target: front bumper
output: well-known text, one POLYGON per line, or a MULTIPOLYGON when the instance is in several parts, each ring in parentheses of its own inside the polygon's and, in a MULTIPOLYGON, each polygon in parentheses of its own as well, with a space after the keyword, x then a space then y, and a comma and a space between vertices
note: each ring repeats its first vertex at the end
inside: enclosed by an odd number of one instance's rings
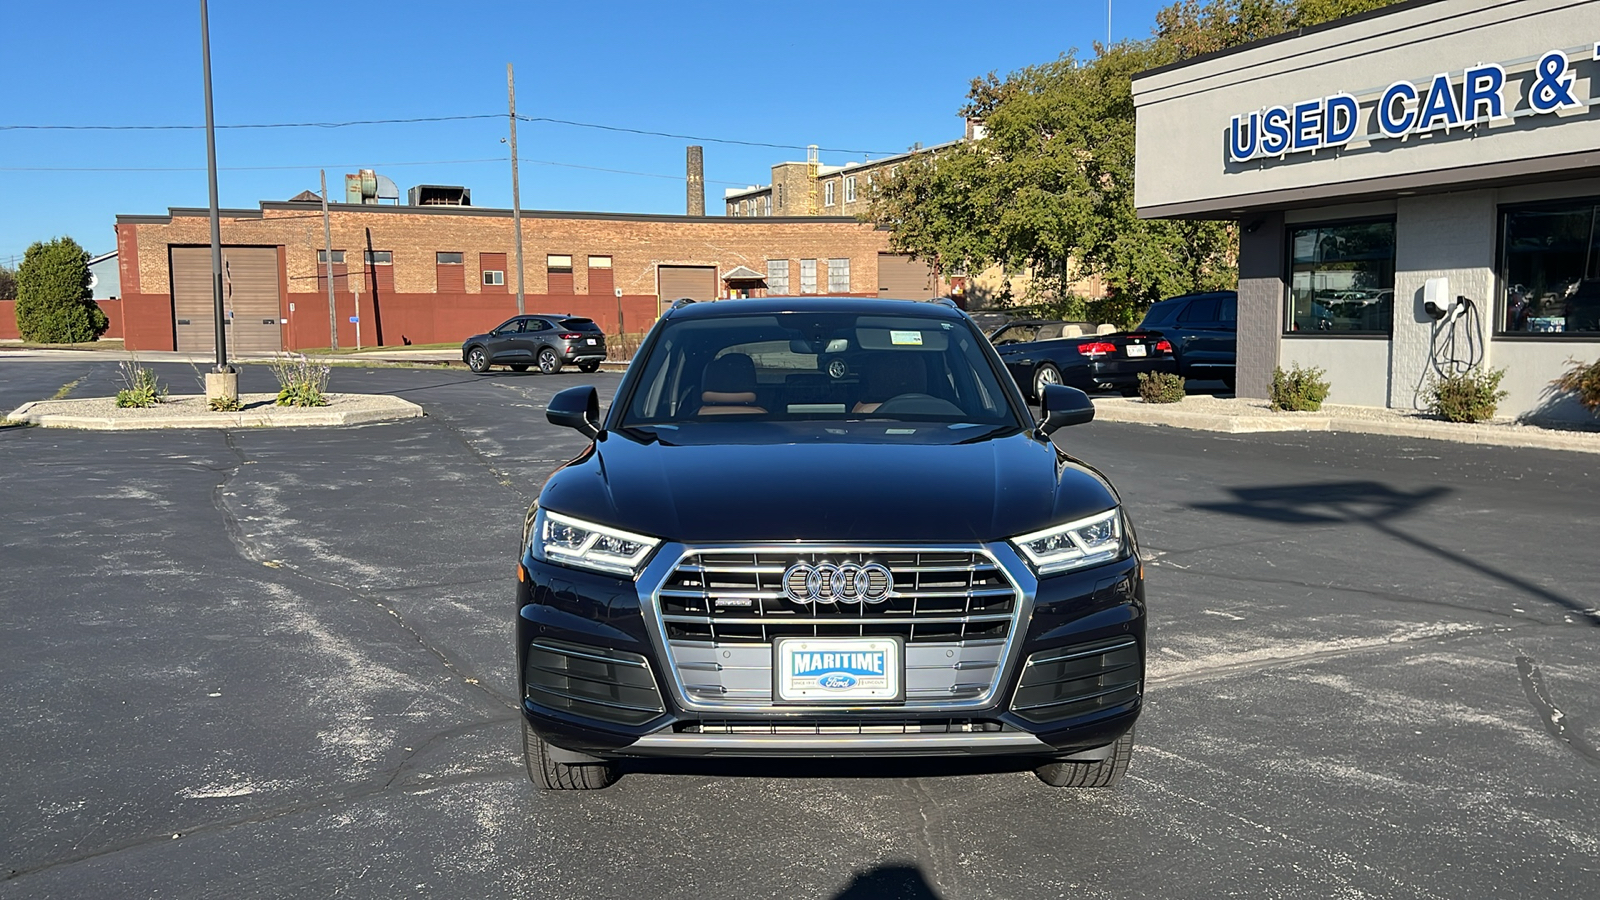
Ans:
MULTIPOLYGON (((594 757, 789 756, 793 757, 989 755, 1096 760, 1134 723, 1142 706, 1145 627, 1142 570, 1134 557, 1086 570, 1037 580, 1006 545, 985 545, 1018 589, 1017 612, 986 689, 941 701, 923 699, 845 707, 778 705, 759 699, 713 702, 682 678, 683 644, 668 640, 658 606, 662 568, 671 569, 685 558, 684 547, 664 545, 637 583, 523 558, 528 580, 518 583, 518 666, 524 714, 540 735, 557 747, 594 757), (1114 683, 1105 703, 1092 696, 1097 682, 1114 683)), ((716 653, 743 651, 748 662, 751 644, 709 645, 716 653)), ((961 644, 944 643, 952 658, 961 644)))

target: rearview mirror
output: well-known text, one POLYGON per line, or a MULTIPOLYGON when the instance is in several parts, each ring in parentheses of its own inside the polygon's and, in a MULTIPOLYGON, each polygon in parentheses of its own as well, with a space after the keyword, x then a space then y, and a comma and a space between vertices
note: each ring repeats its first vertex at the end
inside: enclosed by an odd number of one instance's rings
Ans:
POLYGON ((1060 428, 1087 423, 1094 419, 1095 407, 1085 392, 1076 388, 1057 384, 1045 385, 1040 401, 1040 423, 1037 430, 1040 437, 1047 437, 1060 428))
POLYGON ((597 389, 592 386, 579 386, 560 391, 552 397, 547 407, 547 418, 550 423, 572 428, 591 439, 597 439, 601 433, 599 426, 599 403, 597 389))

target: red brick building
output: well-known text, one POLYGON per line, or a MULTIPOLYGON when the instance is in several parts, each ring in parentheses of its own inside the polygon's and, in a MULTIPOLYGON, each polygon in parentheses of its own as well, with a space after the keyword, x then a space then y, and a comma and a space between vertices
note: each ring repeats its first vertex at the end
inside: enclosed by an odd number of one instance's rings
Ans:
MULTIPOLYGON (((644 331, 654 322, 661 304, 685 296, 706 300, 742 293, 933 297, 942 287, 921 265, 889 252, 888 233, 848 217, 751 218, 533 211, 523 213, 526 311, 570 313, 594 318, 608 333, 644 331)), ((453 342, 488 329, 517 312, 514 230, 510 211, 452 206, 385 206, 337 204, 330 206, 335 314, 339 347, 355 346, 358 317, 362 345, 453 342)), ((230 348, 243 353, 328 347, 331 342, 322 214, 318 203, 268 201, 258 209, 221 211, 230 348)), ((207 210, 173 208, 166 216, 119 215, 116 226, 122 298, 102 304, 129 349, 211 351, 214 327, 207 210)))

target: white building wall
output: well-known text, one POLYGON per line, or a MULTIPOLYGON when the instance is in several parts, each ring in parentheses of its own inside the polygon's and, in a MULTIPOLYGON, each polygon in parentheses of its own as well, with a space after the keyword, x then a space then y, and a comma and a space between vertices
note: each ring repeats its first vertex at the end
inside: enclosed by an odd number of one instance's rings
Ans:
POLYGON ((1312 338, 1286 337, 1281 341, 1280 366, 1286 370, 1297 364, 1305 368, 1316 367, 1326 372, 1324 379, 1331 386, 1327 403, 1380 407, 1387 406, 1387 393, 1385 388, 1390 357, 1390 342, 1382 339, 1356 338, 1312 338))
POLYGON ((1487 352, 1487 339, 1493 327, 1497 214, 1494 191, 1478 191, 1398 199, 1396 214, 1396 255, 1395 300, 1387 406, 1409 409, 1427 407, 1426 390, 1433 376, 1435 358, 1447 352, 1450 327, 1456 330, 1454 357, 1464 358, 1469 327, 1473 344, 1487 352), (1424 310, 1423 290, 1427 279, 1447 277, 1450 297, 1467 296, 1481 313, 1447 326, 1433 319, 1424 310))

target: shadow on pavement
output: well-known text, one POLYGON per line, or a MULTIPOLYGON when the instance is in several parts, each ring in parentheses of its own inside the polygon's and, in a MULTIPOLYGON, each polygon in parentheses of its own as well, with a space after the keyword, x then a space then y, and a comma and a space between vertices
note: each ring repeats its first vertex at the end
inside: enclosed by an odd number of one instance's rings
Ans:
POLYGON ((890 864, 877 866, 866 872, 857 874, 843 890, 834 896, 831 900, 940 900, 940 896, 915 865, 904 864, 890 864))
POLYGON ((1452 493, 1446 486, 1431 486, 1410 493, 1371 480, 1228 489, 1236 498, 1229 502, 1193 504, 1192 508, 1291 525, 1361 524, 1393 539, 1480 574, 1523 593, 1562 608, 1594 626, 1600 626, 1600 615, 1584 604, 1474 558, 1431 543, 1393 524, 1452 493))

